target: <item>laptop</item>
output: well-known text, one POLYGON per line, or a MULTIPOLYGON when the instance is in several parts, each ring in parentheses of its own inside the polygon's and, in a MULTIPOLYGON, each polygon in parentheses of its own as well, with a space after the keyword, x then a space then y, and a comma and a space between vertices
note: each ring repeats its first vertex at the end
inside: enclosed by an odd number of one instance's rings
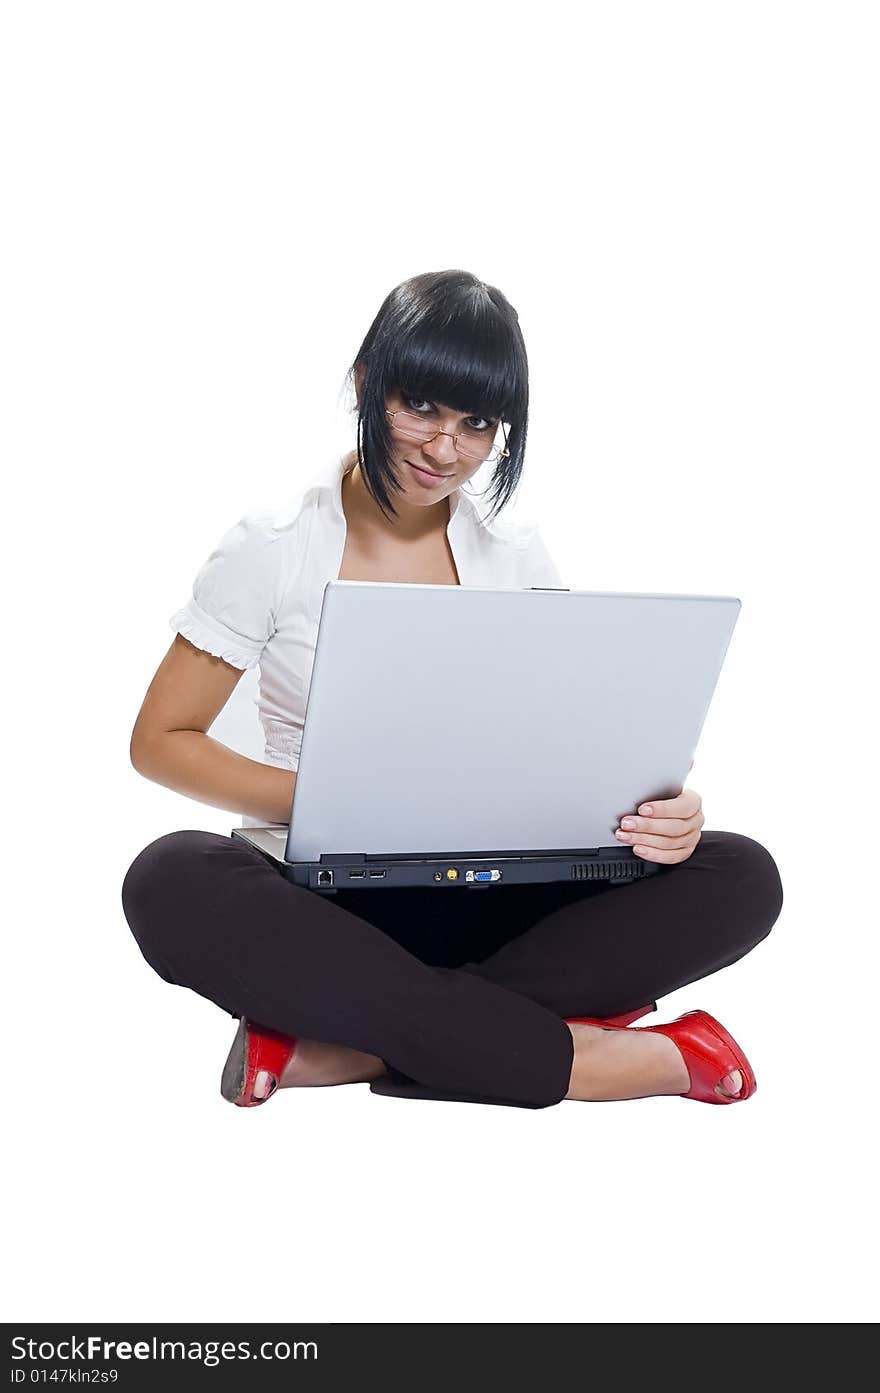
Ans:
POLYGON ((646 801, 675 797, 683 788, 742 603, 730 596, 598 592, 547 588, 517 589, 333 580, 325 587, 289 827, 238 827, 230 834, 264 855, 292 883, 329 895, 348 888, 381 892, 415 885, 445 893, 489 893, 498 886, 555 882, 632 883, 661 869, 615 841, 620 819, 646 801))

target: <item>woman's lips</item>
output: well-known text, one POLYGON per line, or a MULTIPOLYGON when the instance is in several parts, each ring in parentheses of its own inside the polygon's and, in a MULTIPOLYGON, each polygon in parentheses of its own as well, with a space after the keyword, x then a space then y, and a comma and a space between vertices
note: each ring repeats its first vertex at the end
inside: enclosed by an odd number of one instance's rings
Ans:
POLYGON ((435 474, 427 470, 415 465, 408 461, 418 481, 428 487, 435 487, 442 483, 447 479, 453 476, 449 475, 435 474))

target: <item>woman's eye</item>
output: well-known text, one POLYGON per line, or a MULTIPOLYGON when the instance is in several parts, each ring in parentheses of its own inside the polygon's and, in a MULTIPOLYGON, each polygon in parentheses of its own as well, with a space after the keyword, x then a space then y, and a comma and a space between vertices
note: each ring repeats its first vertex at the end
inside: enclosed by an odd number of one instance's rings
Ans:
MULTIPOLYGON (((465 424, 467 429, 482 433, 488 430, 497 428, 497 422, 489 420, 483 417, 471 417, 465 424)), ((407 407, 417 411, 420 406, 433 410, 433 404, 426 399, 415 397, 405 393, 401 393, 401 397, 407 407)))

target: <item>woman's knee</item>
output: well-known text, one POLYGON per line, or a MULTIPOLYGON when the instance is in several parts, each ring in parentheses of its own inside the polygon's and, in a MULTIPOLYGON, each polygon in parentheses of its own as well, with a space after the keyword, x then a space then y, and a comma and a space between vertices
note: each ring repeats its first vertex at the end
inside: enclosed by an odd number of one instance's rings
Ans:
POLYGON ((206 854, 217 845, 230 842, 217 834, 199 830, 182 830, 166 834, 147 845, 134 859, 124 877, 121 894, 124 915, 145 959, 168 980, 173 980, 166 953, 168 934, 176 932, 175 905, 179 902, 181 889, 196 874, 206 854))
POLYGON ((756 943, 768 935, 779 916, 783 905, 783 889, 779 869, 771 853, 759 842, 743 834, 725 831, 704 833, 697 850, 705 844, 706 859, 723 874, 725 900, 735 903, 737 915, 744 926, 748 925, 756 943))
POLYGON ((135 858, 127 870, 122 887, 123 904, 127 915, 129 907, 136 909, 145 898, 153 900, 157 891, 170 889, 178 878, 190 874, 193 866, 209 847, 218 841, 226 840, 213 833, 196 830, 180 830, 163 835, 146 846, 135 858))

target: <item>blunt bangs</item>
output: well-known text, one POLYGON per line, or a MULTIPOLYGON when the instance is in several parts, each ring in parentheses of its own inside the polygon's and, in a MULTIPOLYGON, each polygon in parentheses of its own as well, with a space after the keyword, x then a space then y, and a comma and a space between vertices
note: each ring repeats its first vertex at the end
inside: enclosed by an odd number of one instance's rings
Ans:
POLYGON ((497 335, 492 335, 491 327, 478 339, 468 324, 459 322, 448 327, 429 324, 410 336, 400 339, 390 347, 386 365, 386 383, 413 395, 418 395, 461 411, 467 411, 489 418, 509 419, 511 402, 515 397, 511 380, 511 346, 497 335))
POLYGON ((528 417, 528 362, 517 313, 500 291, 466 272, 458 270, 420 275, 402 283, 386 297, 348 373, 351 378, 360 363, 366 368, 358 420, 357 457, 368 489, 386 516, 397 517, 390 495, 401 492, 390 463, 394 443, 385 413, 387 396, 399 391, 504 423, 509 456, 495 463, 490 486, 490 520, 499 514, 516 490, 523 467, 528 417))

